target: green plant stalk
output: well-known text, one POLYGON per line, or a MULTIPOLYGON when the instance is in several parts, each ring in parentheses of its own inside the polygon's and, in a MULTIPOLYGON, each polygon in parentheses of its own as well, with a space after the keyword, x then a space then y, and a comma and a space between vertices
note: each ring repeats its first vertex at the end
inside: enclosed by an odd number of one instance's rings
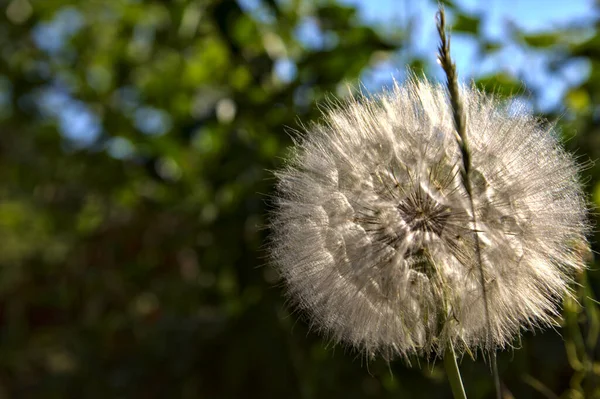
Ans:
MULTIPOLYGON (((456 133, 456 138, 462 157, 462 167, 461 174, 464 188, 468 195, 470 209, 472 217, 474 237, 474 247, 477 263, 479 267, 480 281, 485 312, 488 336, 486 344, 491 353, 492 372, 494 379, 495 390, 497 399, 502 399, 502 391, 497 366, 495 349, 492 348, 492 328, 490 320, 486 285, 477 225, 477 216, 474 203, 470 178, 471 162, 471 156, 467 138, 465 118, 460 97, 456 66, 451 58, 450 49, 450 41, 446 34, 445 23, 445 13, 443 8, 440 4, 437 22, 437 28, 440 39, 440 44, 438 48, 438 59, 446 75, 447 80, 446 85, 449 95, 456 133)), ((459 380, 458 368, 452 346, 449 346, 452 350, 452 356, 459 380)), ((463 396, 454 397, 465 397, 463 388, 463 396)), ((447 370, 448 366, 445 360, 447 370)), ((462 387, 462 381, 459 386, 462 387)))
POLYGON ((467 399, 457 362, 456 355, 451 340, 448 341, 444 357, 444 364, 447 376, 450 384, 454 399, 467 399))
POLYGON ((494 384, 496 396, 497 399, 502 399, 503 395, 502 392, 502 388, 500 382, 498 369, 497 362, 497 356, 496 351, 491 351, 491 357, 490 359, 492 367, 492 373, 494 380, 494 384))

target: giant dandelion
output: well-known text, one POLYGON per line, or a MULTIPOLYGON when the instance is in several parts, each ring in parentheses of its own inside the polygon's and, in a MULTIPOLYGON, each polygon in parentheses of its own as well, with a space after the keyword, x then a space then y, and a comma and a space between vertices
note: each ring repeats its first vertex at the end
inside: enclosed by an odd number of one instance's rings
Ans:
POLYGON ((325 113, 322 123, 311 125, 297 139, 287 166, 277 172, 277 192, 271 222, 271 256, 286 283, 289 298, 309 316, 313 326, 336 341, 343 342, 371 356, 400 357, 442 355, 451 347, 459 351, 493 351, 507 346, 522 330, 554 325, 562 298, 570 293, 569 285, 575 273, 583 269, 582 248, 586 248, 586 205, 578 178, 578 167, 572 156, 560 147, 555 130, 513 103, 500 102, 471 87, 455 85, 450 97, 446 87, 413 77, 384 93, 368 98, 354 99, 342 106, 331 106, 325 113))

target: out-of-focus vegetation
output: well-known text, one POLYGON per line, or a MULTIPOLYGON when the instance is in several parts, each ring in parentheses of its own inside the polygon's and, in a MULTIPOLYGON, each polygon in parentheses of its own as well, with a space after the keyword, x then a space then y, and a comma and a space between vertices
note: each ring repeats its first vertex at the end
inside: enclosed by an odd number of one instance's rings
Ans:
MULTIPOLYGON (((331 348, 286 307, 276 273, 265 264, 265 217, 273 181, 268 170, 279 166, 292 139, 284 130, 319 117, 317 103, 345 89, 346 82, 356 83, 360 73, 406 45, 411 27, 402 25, 392 40, 360 22, 353 8, 330 2, 260 0, 251 10, 232 0, 84 0, 4 0, 0 15, 0 398, 355 398, 376 397, 445 398, 451 395, 439 362, 409 368, 400 362, 364 362, 358 354, 331 348)), ((502 381, 514 397, 594 397, 600 395, 597 344, 600 322, 594 291, 600 285, 592 262, 592 270, 581 278, 578 299, 565 303, 565 327, 534 336, 526 334, 516 350, 499 354, 502 381)), ((568 146, 586 160, 600 158, 600 31, 591 27, 575 26, 539 35, 527 35, 516 30, 510 40, 533 51, 551 53, 551 67, 558 69, 575 59, 591 63, 589 79, 568 91, 562 104, 549 111, 548 118, 559 121, 568 146)), ((481 398, 492 395, 492 381, 483 360, 464 359, 462 366, 468 397, 481 398)), ((479 41, 483 58, 503 45, 487 41, 480 32, 481 18, 466 14, 448 2, 457 32, 479 41)), ((483 77, 479 83, 499 94, 520 91, 519 78, 500 73, 483 77)), ((600 202, 600 164, 583 172, 592 200, 600 202)), ((401 63, 421 66, 427 63, 405 52, 401 63)))

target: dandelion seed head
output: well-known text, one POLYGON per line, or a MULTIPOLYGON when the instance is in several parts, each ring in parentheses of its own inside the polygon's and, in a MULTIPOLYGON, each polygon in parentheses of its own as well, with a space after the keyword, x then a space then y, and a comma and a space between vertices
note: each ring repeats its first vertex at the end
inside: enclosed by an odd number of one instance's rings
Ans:
POLYGON ((450 339, 458 350, 505 348, 521 330, 552 325, 559 313, 558 306, 568 291, 573 274, 584 267, 581 248, 586 248, 586 206, 577 176, 578 169, 572 157, 561 148, 553 131, 543 128, 537 119, 488 98, 473 88, 461 87, 471 159, 470 182, 477 227, 473 223, 470 201, 461 178, 461 155, 453 125, 452 112, 443 87, 412 79, 388 92, 369 99, 360 99, 327 111, 323 123, 311 126, 297 142, 287 166, 275 174, 278 179, 276 208, 272 216, 271 255, 285 281, 290 299, 308 315, 314 327, 370 355, 399 356, 441 354, 450 339), (481 266, 475 252, 475 233, 481 248, 481 266))

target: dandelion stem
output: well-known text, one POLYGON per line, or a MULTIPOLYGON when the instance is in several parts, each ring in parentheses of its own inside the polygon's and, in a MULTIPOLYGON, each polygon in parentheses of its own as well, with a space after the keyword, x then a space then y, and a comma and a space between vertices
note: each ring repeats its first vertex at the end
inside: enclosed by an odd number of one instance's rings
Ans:
POLYGON ((496 394, 496 399, 502 399, 503 395, 502 394, 502 390, 500 382, 498 370, 497 365, 497 359, 496 351, 492 351, 491 354, 492 373, 494 378, 494 383, 496 394))
POLYGON ((452 342, 451 340, 448 340, 444 357, 444 364, 448 379, 450 384, 454 399, 467 399, 466 395, 460 374, 455 353, 452 342))

